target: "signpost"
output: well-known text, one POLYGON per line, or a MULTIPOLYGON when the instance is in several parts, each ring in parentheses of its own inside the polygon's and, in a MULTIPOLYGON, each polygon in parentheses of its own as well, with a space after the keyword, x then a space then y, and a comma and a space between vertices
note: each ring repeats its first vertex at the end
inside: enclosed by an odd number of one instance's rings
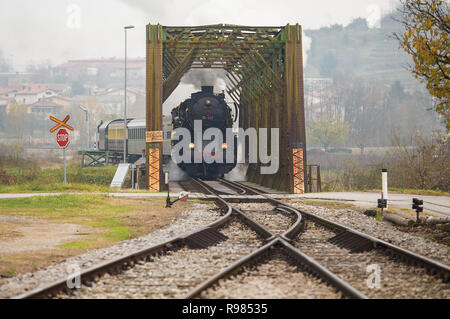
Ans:
POLYGON ((64 183, 67 183, 66 166, 66 149, 69 143, 69 134, 65 128, 61 128, 61 127, 65 127, 72 131, 74 130, 71 126, 66 123, 69 121, 70 117, 68 114, 63 121, 57 120, 59 119, 52 117, 54 116, 50 116, 50 120, 51 120, 57 123, 57 125, 53 127, 50 131, 52 133, 59 129, 56 135, 56 141, 59 146, 59 147, 63 149, 64 167, 64 183))
POLYGON ((66 148, 69 143, 69 136, 68 132, 64 129, 60 129, 57 134, 56 137, 57 142, 61 149, 62 148, 63 149, 64 169, 64 183, 67 183, 66 170, 66 148))

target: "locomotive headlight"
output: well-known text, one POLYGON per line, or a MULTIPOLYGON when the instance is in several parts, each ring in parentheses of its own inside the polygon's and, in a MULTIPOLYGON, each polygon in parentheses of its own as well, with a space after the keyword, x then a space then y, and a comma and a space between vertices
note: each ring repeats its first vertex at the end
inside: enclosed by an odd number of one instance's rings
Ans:
POLYGON ((206 105, 210 105, 211 104, 211 100, 210 99, 206 99, 205 102, 206 105))
POLYGON ((194 149, 195 146, 194 143, 191 142, 189 145, 190 150, 191 149, 194 149))
POLYGON ((227 143, 223 143, 222 146, 223 149, 227 149, 227 143))

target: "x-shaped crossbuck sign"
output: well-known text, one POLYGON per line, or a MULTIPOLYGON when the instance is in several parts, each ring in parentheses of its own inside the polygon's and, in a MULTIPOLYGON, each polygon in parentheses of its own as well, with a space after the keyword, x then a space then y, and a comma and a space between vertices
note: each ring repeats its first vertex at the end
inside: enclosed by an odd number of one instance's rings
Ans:
POLYGON ((68 114, 64 119, 65 120, 61 121, 56 118, 52 116, 50 116, 50 120, 54 121, 54 122, 58 123, 57 125, 50 129, 51 134, 52 133, 61 127, 65 127, 72 131, 74 130, 71 126, 66 123, 69 121, 70 117, 68 114))

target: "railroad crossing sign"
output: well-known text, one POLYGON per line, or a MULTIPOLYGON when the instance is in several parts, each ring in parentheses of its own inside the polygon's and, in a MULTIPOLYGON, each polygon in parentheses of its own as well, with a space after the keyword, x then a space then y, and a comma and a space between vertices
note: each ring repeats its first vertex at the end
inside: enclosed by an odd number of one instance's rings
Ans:
POLYGON ((59 146, 63 149, 64 167, 64 183, 67 183, 66 164, 66 148, 69 143, 69 135, 65 128, 61 128, 64 127, 72 131, 74 130, 71 126, 66 123, 70 120, 70 115, 67 115, 62 122, 58 119, 52 116, 50 116, 50 120, 51 120, 57 123, 57 125, 50 129, 50 133, 52 133, 59 129, 59 130, 56 135, 56 140, 59 146))
POLYGON ((56 136, 56 140, 58 144, 61 148, 66 148, 69 142, 69 136, 68 132, 64 129, 60 129, 57 133, 56 136))
POLYGON ((65 120, 61 121, 56 118, 52 116, 50 116, 50 120, 54 121, 54 122, 58 123, 57 125, 50 129, 51 134, 52 133, 58 129, 64 126, 65 127, 72 131, 74 130, 71 126, 66 123, 70 120, 70 115, 68 115, 63 119, 65 120))

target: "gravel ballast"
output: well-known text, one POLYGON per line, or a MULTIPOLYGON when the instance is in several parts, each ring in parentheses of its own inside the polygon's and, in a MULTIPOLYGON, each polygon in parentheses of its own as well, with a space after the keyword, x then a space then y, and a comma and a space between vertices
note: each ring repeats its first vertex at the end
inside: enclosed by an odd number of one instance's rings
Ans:
POLYGON ((241 203, 232 205, 240 209, 241 209, 244 214, 253 220, 266 227, 270 231, 275 234, 279 235, 288 229, 293 224, 294 216, 290 216, 283 212, 274 209, 274 206, 268 203, 241 203))
POLYGON ((348 209, 339 209, 337 210, 301 204, 302 203, 289 203, 294 207, 299 209, 341 224, 367 234, 373 236, 421 255, 440 262, 444 264, 450 265, 450 247, 445 245, 440 244, 413 233, 404 232, 397 229, 389 223, 382 221, 378 221, 374 218, 368 217, 358 212, 348 209))
POLYGON ((324 228, 317 225, 310 221, 306 231, 295 241, 295 246, 300 250, 314 259, 354 287, 371 298, 450 298, 450 286, 439 278, 428 275, 424 269, 405 264, 391 259, 380 250, 375 249, 368 252, 356 253, 349 253, 349 251, 328 242, 328 240, 336 234, 324 228), (379 277, 375 277, 375 269, 379 269, 379 277))
POLYGON ((97 282, 92 284, 92 287, 83 287, 74 291, 72 295, 60 295, 61 298, 181 298, 197 285, 204 281, 217 272, 259 247, 262 243, 258 238, 255 232, 249 229, 240 222, 235 220, 220 231, 230 239, 206 249, 191 249, 186 247, 155 258, 148 262, 141 262, 134 267, 116 276, 105 275, 97 282))
MULTIPOLYGON (((180 298, 197 285, 262 245, 256 234, 237 220, 219 230, 230 238, 214 246, 196 250, 184 247, 153 258, 150 262, 139 262, 132 268, 116 276, 106 275, 90 287, 83 287, 71 296, 58 296, 73 298, 180 298)), ((319 262, 351 285, 371 298, 450 298, 450 285, 433 276, 426 274, 425 270, 391 259, 376 249, 366 252, 353 254, 328 242, 335 233, 308 221, 306 231, 292 243, 299 249, 319 262), (380 268, 380 286, 375 288, 369 278, 375 266, 380 268)), ((43 287, 57 280, 66 279, 74 265, 83 270, 93 266, 155 245, 205 226, 221 217, 214 205, 196 203, 193 210, 185 211, 167 227, 137 238, 125 241, 107 248, 92 250, 84 254, 64 260, 58 264, 47 267, 33 273, 28 273, 9 278, 0 278, 0 298, 8 298, 39 287, 43 287)), ((274 257, 258 266, 245 268, 244 272, 225 280, 202 293, 201 298, 342 298, 341 294, 314 277, 298 270, 281 258, 274 257)), ((332 209, 285 201, 296 208, 344 225, 450 266, 450 247, 440 244, 416 234, 402 231, 388 223, 371 218, 350 209, 332 209)), ((263 225, 276 234, 280 234, 292 225, 293 219, 275 210, 273 205, 266 203, 241 203, 232 205, 240 208, 249 217, 263 225)))
POLYGON ((275 257, 265 263, 260 265, 255 268, 246 267, 243 272, 228 279, 219 281, 217 285, 203 292, 200 297, 203 298, 245 298, 243 299, 255 298, 284 299, 282 298, 303 299, 329 299, 342 298, 341 293, 336 291, 333 287, 328 286, 318 279, 306 273, 298 271, 297 267, 289 264, 287 261, 279 257, 275 257))

